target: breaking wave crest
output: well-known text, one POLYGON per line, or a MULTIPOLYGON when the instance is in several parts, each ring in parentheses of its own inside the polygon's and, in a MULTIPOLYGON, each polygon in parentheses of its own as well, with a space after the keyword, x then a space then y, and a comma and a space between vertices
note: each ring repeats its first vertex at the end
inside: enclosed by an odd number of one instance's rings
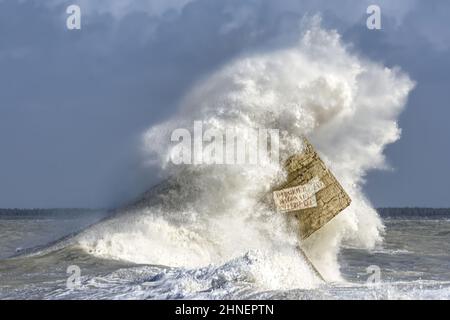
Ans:
POLYGON ((367 170, 385 167, 383 152, 386 145, 395 142, 400 136, 397 120, 415 83, 398 69, 391 69, 353 54, 344 44, 336 31, 324 30, 316 18, 303 26, 295 45, 241 56, 195 85, 180 103, 178 113, 165 122, 151 128, 144 134, 143 142, 148 168, 163 177, 171 177, 164 187, 145 195, 140 204, 129 208, 126 212, 91 228, 79 236, 78 242, 86 250, 98 256, 141 263, 193 268, 198 268, 210 265, 221 265, 252 252, 258 252, 258 259, 252 260, 254 282, 265 288, 278 289, 309 287, 315 284, 314 275, 296 251, 297 239, 294 228, 283 216, 272 211, 259 202, 262 196, 284 178, 281 164, 265 161, 263 166, 247 165, 188 165, 174 166, 170 161, 171 148, 170 133, 177 128, 191 129, 195 120, 203 121, 205 127, 221 130, 228 128, 272 128, 280 130, 280 160, 302 150, 302 136, 307 136, 353 200, 352 205, 302 244, 311 260, 328 280, 336 281, 341 280, 336 256, 342 243, 349 243, 352 247, 372 248, 382 239, 383 225, 376 212, 364 195, 361 188, 367 170))

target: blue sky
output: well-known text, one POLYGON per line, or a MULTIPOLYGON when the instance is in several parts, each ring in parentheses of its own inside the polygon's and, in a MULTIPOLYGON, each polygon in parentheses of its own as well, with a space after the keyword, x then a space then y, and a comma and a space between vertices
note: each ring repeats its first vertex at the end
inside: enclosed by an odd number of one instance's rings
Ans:
POLYGON ((167 118, 173 113, 178 101, 196 81, 244 52, 260 48, 285 32, 298 27, 299 20, 306 14, 321 13, 325 27, 337 29, 357 53, 390 66, 400 66, 417 84, 399 121, 403 137, 385 151, 391 170, 370 172, 366 179, 366 194, 375 206, 416 206, 449 207, 450 155, 449 141, 450 95, 450 2, 445 0, 425 1, 309 1, 229 0, 128 1, 122 0, 96 1, 29 0, 19 1, 0 0, 0 207, 100 207, 111 206, 134 197, 156 181, 152 173, 142 169, 139 151, 140 136, 145 129, 167 118), (366 28, 366 7, 372 3, 380 5, 382 12, 382 31, 371 31, 366 28), (65 8, 71 4, 79 4, 82 10, 82 30, 67 31, 65 8))

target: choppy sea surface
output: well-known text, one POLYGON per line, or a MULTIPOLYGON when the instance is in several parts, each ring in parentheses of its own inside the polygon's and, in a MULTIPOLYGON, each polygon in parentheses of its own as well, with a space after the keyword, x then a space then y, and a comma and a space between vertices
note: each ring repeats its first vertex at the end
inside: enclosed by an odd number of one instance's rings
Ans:
POLYGON ((103 214, 83 214, 71 217, 53 214, 38 217, 0 216, 0 299, 7 299, 450 299, 450 219, 445 217, 410 217, 406 215, 393 218, 383 218, 386 229, 383 244, 372 251, 361 250, 350 247, 343 247, 339 255, 340 270, 344 280, 337 283, 324 283, 312 289, 265 290, 257 285, 248 270, 260 258, 257 250, 248 252, 221 265, 210 265, 198 268, 171 267, 133 263, 96 257, 65 241, 56 241, 89 226, 102 218, 103 214), (31 247, 37 248, 31 253, 23 249, 31 247))

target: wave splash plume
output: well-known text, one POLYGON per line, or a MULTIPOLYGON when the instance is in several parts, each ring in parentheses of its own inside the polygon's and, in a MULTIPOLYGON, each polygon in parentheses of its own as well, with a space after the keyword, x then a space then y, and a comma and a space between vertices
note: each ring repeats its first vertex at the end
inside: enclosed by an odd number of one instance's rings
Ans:
POLYGON ((385 167, 383 152, 386 145, 395 142, 400 136, 397 119, 414 84, 409 77, 397 69, 390 69, 352 53, 344 44, 337 32, 323 29, 318 18, 303 24, 295 45, 241 56, 194 85, 180 103, 178 112, 166 121, 149 129, 143 136, 143 148, 149 168, 162 177, 171 177, 164 186, 146 194, 140 202, 114 218, 90 228, 77 237, 76 241, 84 250, 100 257, 149 264, 196 269, 212 265, 224 266, 234 260, 230 273, 236 272, 236 263, 248 274, 255 285, 267 289, 313 288, 319 282, 296 250, 297 240, 295 229, 282 215, 272 211, 259 202, 260 198, 285 177, 281 165, 262 158, 263 166, 247 165, 172 165, 170 159, 173 145, 170 141, 170 133, 177 128, 191 129, 194 121, 202 121, 205 127, 224 131, 228 128, 271 128, 280 130, 280 160, 302 150, 302 136, 307 136, 353 200, 352 205, 302 244, 311 259, 323 275, 330 281, 341 281, 337 256, 341 245, 370 249, 382 240, 383 224, 361 190, 367 170, 385 167))

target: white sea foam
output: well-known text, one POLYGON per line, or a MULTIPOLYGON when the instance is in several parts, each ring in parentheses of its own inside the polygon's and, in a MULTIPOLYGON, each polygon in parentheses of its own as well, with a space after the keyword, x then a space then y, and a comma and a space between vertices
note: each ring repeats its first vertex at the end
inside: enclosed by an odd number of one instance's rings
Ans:
POLYGON ((295 251, 297 241, 294 230, 281 215, 271 211, 258 203, 262 195, 283 179, 282 165, 267 162, 265 166, 239 165, 230 166, 218 165, 174 166, 169 162, 171 152, 170 133, 177 128, 192 128, 194 120, 202 120, 205 126, 222 130, 232 127, 243 128, 274 128, 280 130, 280 158, 284 158, 302 150, 301 135, 308 137, 352 198, 353 204, 303 244, 309 256, 328 280, 340 280, 337 254, 342 243, 347 242, 359 248, 373 248, 381 239, 383 228, 381 221, 361 190, 366 172, 371 169, 385 167, 383 152, 385 146, 396 141, 400 135, 397 119, 414 84, 407 76, 397 69, 390 69, 349 52, 336 31, 323 30, 316 18, 300 31, 297 45, 241 56, 195 85, 180 103, 178 113, 165 122, 151 128, 144 135, 144 149, 149 169, 166 176, 176 176, 180 187, 165 193, 162 204, 136 210, 91 228, 80 236, 79 241, 83 248, 99 256, 142 263, 194 268, 222 264, 251 252, 257 252, 258 258, 251 265, 254 282, 264 288, 279 289, 309 287, 316 283, 313 274, 295 251))

